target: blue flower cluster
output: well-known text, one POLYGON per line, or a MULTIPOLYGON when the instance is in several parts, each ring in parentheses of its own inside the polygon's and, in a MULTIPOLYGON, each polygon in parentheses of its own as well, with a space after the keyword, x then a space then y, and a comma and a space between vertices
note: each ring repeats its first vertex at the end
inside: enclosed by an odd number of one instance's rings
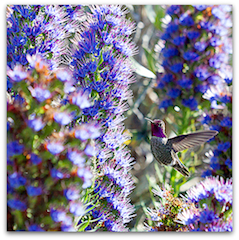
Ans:
POLYGON ((198 110, 198 105, 202 103, 202 95, 209 89, 211 85, 215 86, 219 83, 225 81, 225 78, 221 72, 227 72, 229 55, 232 51, 231 26, 232 28, 231 11, 231 6, 227 5, 171 5, 166 9, 166 13, 170 16, 171 20, 161 37, 161 44, 164 44, 161 54, 163 59, 162 64, 164 69, 164 73, 159 74, 157 79, 159 95, 164 96, 158 108, 166 109, 171 106, 183 106, 193 110, 198 110))
POLYGON ((147 208, 147 214, 151 223, 145 223, 147 231, 201 231, 219 232, 232 231, 232 220, 233 216, 232 207, 232 179, 223 180, 223 178, 213 177, 209 177, 187 190, 186 195, 179 198, 173 197, 171 190, 161 189, 158 191, 152 191, 162 199, 157 205, 156 209, 147 208))
MULTIPOLYGON (((86 230, 94 229, 100 226, 109 231, 127 231, 126 223, 130 221, 133 215, 134 209, 130 202, 128 196, 133 188, 133 183, 129 171, 131 169, 132 159, 124 143, 130 138, 124 133, 124 127, 122 122, 124 118, 122 114, 128 109, 126 100, 132 95, 129 89, 129 84, 133 81, 131 65, 128 58, 137 52, 135 46, 131 41, 129 37, 134 29, 134 25, 125 17, 127 10, 115 5, 103 5, 99 6, 89 6, 90 11, 87 14, 86 21, 80 27, 78 32, 73 40, 75 47, 68 59, 72 58, 70 63, 76 80, 75 85, 83 86, 85 91, 92 97, 94 104, 82 110, 86 121, 95 120, 101 126, 102 132, 96 145, 96 153, 97 157, 95 165, 95 170, 99 177, 95 176, 95 186, 94 193, 100 197, 99 206, 93 210, 88 212, 97 220, 87 226, 86 230)), ((72 98, 71 101, 78 101, 72 98)), ((82 221, 79 228, 83 223, 82 221)))
POLYGON ((228 179, 225 181, 221 178, 212 177, 208 177, 203 181, 191 188, 187 192, 187 197, 186 201, 191 202, 194 204, 189 208, 182 211, 178 216, 178 221, 183 224, 187 227, 189 231, 206 231, 217 232, 232 231, 232 219, 233 215, 232 210, 232 179, 228 179))

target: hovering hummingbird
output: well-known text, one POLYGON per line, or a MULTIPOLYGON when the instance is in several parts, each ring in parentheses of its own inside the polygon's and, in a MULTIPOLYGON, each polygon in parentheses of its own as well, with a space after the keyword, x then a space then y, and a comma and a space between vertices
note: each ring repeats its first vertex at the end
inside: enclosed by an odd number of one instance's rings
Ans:
POLYGON ((209 130, 199 131, 170 138, 167 138, 165 131, 165 122, 159 119, 152 120, 148 118, 144 119, 151 121, 151 131, 152 135, 151 140, 151 150, 154 157, 159 163, 166 165, 171 166, 181 173, 182 175, 186 176, 190 176, 188 169, 184 165, 179 159, 177 155, 177 152, 199 145, 215 136, 218 132, 213 130, 209 130))

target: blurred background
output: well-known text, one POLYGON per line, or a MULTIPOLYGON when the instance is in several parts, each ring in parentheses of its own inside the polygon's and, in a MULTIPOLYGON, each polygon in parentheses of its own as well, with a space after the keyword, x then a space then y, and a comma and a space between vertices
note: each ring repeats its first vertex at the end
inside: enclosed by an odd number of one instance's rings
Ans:
MULTIPOLYGON (((162 52, 164 48, 164 43, 161 39, 171 18, 166 12, 168 6, 160 5, 127 5, 129 12, 128 17, 135 21, 136 27, 133 40, 138 47, 138 53, 132 60, 135 71, 136 82, 131 85, 133 93, 133 98, 129 100, 130 108, 127 113, 127 118, 125 121, 126 130, 131 137, 131 141, 127 143, 135 160, 131 173, 135 182, 135 188, 130 196, 131 199, 136 208, 137 217, 129 223, 129 228, 133 231, 142 231, 144 228, 145 214, 147 207, 153 207, 155 202, 154 194, 152 193, 152 189, 158 186, 171 185, 174 192, 174 196, 178 196, 200 181, 205 176, 204 171, 210 168, 211 175, 217 175, 220 170, 225 171, 218 175, 226 177, 231 177, 231 172, 228 174, 225 166, 221 163, 220 169, 209 164, 215 148, 215 141, 182 152, 178 154, 181 161, 188 167, 191 175, 188 179, 170 167, 166 167, 158 164, 154 159, 150 149, 150 123, 144 119, 145 117, 164 120, 166 125, 166 132, 169 137, 197 130, 208 128, 203 122, 206 118, 207 109, 211 111, 210 113, 218 117, 220 108, 213 109, 210 105, 209 99, 205 101, 202 97, 204 93, 199 93, 198 99, 200 99, 196 109, 189 107, 180 106, 180 108, 175 107, 163 108, 159 107, 165 96, 159 88, 160 76, 164 71, 162 65, 164 58, 162 52)), ((231 142, 231 129, 230 134, 226 133, 224 137, 219 137, 218 141, 226 139, 231 142)), ((231 104, 228 108, 224 109, 224 116, 231 116, 231 104)), ((231 150, 228 151, 224 159, 228 159, 228 154, 231 158, 231 150)), ((228 62, 232 65, 232 56, 230 53, 228 62)), ((186 6, 185 12, 189 9, 193 9, 193 6, 186 6)), ((197 17, 195 13, 194 20, 197 17)))

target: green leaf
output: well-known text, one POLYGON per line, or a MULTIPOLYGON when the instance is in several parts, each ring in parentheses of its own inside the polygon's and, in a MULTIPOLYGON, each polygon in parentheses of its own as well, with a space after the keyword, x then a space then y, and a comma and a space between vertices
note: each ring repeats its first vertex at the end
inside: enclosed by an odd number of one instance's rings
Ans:
POLYGON ((78 230, 78 232, 82 232, 86 230, 84 229, 89 225, 90 221, 90 217, 87 222, 83 222, 83 223, 78 226, 80 226, 78 230))
POLYGON ((155 24, 154 22, 155 27, 162 31, 162 20, 161 20, 165 15, 165 10, 160 6, 157 11, 156 13, 155 24))
POLYGON ((140 64, 133 58, 130 58, 130 60, 132 63, 132 67, 135 68, 135 71, 138 75, 148 78, 156 79, 156 75, 151 71, 140 64))
MULTIPOLYGON (((143 48, 146 56, 149 69, 155 74, 156 73, 155 66, 156 62, 153 55, 153 52, 151 52, 145 48, 143 48)), ((156 79, 156 76, 155 77, 156 79)))
POLYGON ((42 218, 41 219, 41 223, 46 224, 44 225, 49 225, 53 223, 53 221, 51 217, 52 216, 46 216, 42 218))

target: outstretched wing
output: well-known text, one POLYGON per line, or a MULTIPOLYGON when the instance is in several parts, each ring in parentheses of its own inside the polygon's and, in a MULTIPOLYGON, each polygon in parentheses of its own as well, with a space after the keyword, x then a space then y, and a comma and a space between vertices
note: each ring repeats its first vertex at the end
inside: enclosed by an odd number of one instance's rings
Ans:
POLYGON ((177 136, 169 139, 168 142, 172 147, 172 149, 176 152, 177 152, 193 147, 201 144, 207 141, 216 135, 219 132, 212 130, 207 130, 203 131, 200 131, 183 135, 177 136))

